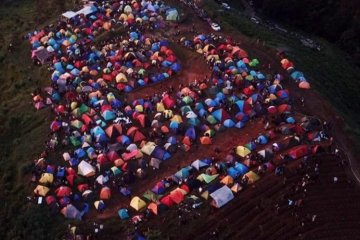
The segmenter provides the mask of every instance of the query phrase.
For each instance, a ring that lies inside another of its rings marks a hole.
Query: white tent
[[[84,14],[84,16],[87,16],[96,12],[97,10],[97,8],[93,5],[90,5],[86,6],[80,10],[75,13],[79,15]]]
[[[109,179],[109,177],[103,175],[99,175],[96,179],[97,182],[102,185],[108,181]]]
[[[159,169],[160,167],[161,160],[160,160],[156,158],[151,158],[149,165],[153,167],[154,168]]]
[[[95,171],[94,167],[85,161],[83,159],[83,162],[82,160],[78,166],[78,174],[86,177],[94,176],[95,175]]]
[[[61,15],[65,18],[70,19],[78,15],[76,12],[70,11],[68,11],[64,13]]]
[[[226,204],[231,200],[235,197],[234,196],[230,188],[225,185],[226,186],[224,186],[210,194],[214,201],[213,200],[213,205],[218,208],[220,208]]]

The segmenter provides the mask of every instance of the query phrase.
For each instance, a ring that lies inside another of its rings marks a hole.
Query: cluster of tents
[[[197,204],[202,204],[203,201],[210,199],[210,204],[216,208],[220,208],[225,205],[233,199],[235,194],[239,192],[249,184],[252,184],[259,180],[258,170],[250,170],[260,165],[265,172],[275,172],[277,175],[281,170],[280,166],[283,162],[275,163],[274,157],[276,153],[286,150],[290,160],[296,160],[312,153],[315,154],[320,151],[321,146],[317,144],[310,146],[306,144],[301,144],[299,137],[288,137],[280,142],[274,142],[276,134],[272,131],[268,131],[259,135],[256,140],[248,143],[243,146],[238,146],[234,147],[235,151],[229,153],[224,160],[214,163],[212,158],[197,159],[189,165],[182,168],[172,175],[154,184],[153,188],[145,192],[142,197],[137,196],[133,197],[130,203],[130,207],[136,211],[142,211],[146,209],[155,215],[160,214],[170,207],[175,206],[184,201],[188,203]],[[128,209],[123,208],[118,212],[121,219],[127,219],[131,217]],[[305,130],[301,128],[293,130],[300,135],[304,135]],[[300,119],[303,124],[309,119]],[[256,163],[251,159],[256,156]],[[169,185],[170,181],[176,184]],[[254,157],[249,158],[250,154]],[[203,189],[199,192],[198,193],[198,189]],[[275,143],[269,146],[271,142]]]
[[[286,58],[283,58],[281,61],[281,65],[283,69],[287,71],[290,75],[292,79],[298,83],[298,87],[304,89],[310,89],[310,84],[307,80],[304,75],[301,71],[295,70],[295,66],[294,66],[293,62],[292,62]]]
[[[125,186],[134,182],[136,178],[144,178],[150,166],[155,169],[160,168],[162,162],[169,160],[174,153],[179,150],[186,152],[195,144],[210,145],[217,132],[230,128],[243,128],[250,119],[268,114],[279,118],[284,125],[283,133],[290,133],[298,129],[289,104],[289,92],[280,85],[282,76],[276,75],[271,85],[266,84],[266,76],[258,70],[259,59],[250,59],[245,51],[228,40],[220,41],[203,34],[196,36],[193,40],[181,39],[182,43],[204,55],[213,70],[210,81],[180,89],[175,95],[165,94],[161,96],[155,94],[152,98],[137,99],[130,103],[119,98],[118,91],[126,93],[137,87],[150,83],[164,80],[180,70],[180,66],[174,54],[168,46],[168,42],[155,40],[142,34],[138,30],[130,31],[128,40],[119,40],[119,44],[105,44],[100,50],[95,47],[89,47],[97,33],[112,28],[111,18],[117,16],[120,21],[134,27],[147,21],[154,23],[159,20],[158,9],[166,9],[147,1],[132,1],[131,5],[110,5],[94,8],[85,16],[80,15],[73,25],[59,23],[58,28],[43,30],[34,34],[30,41],[34,51],[45,48],[52,51],[55,57],[53,63],[52,86],[45,89],[46,96],[39,94],[33,97],[35,108],[40,109],[47,105],[51,105],[57,117],[50,123],[51,134],[56,136],[49,141],[56,147],[60,135],[65,145],[69,144],[70,149],[62,153],[64,164],[57,166],[44,157],[37,161],[36,166],[42,173],[37,180],[39,184],[33,192],[38,196],[43,197],[48,205],[55,209],[60,208],[65,217],[79,219],[93,206],[100,211],[105,210],[107,201],[115,194],[111,184],[112,180],[121,181],[121,186],[117,190],[123,196],[131,196],[131,189]],[[204,198],[212,197],[214,206],[221,207],[233,198],[232,192],[238,192],[241,186],[234,181],[244,177],[250,182],[255,182],[260,177],[254,172],[249,170],[249,164],[244,164],[239,161],[255,150],[257,144],[266,145],[273,135],[265,134],[259,136],[257,141],[244,146],[237,146],[234,154],[230,154],[224,162],[220,162],[221,168],[216,169],[210,160],[198,160],[171,176],[172,181],[178,183],[178,187],[165,195],[169,184],[166,180],[160,182],[142,196],[152,202],[147,206],[155,215],[164,208],[180,203],[186,195],[203,183],[209,184],[221,177],[221,183],[204,191]],[[136,210],[144,209],[147,205],[141,197],[133,197],[129,205]],[[310,152],[304,148],[299,148],[290,155],[296,158]],[[207,168],[204,172],[199,172],[192,184],[190,180],[182,182],[195,172]],[[129,214],[126,209],[120,209],[119,216],[126,219]],[[172,16],[173,9],[168,9],[167,16]],[[270,156],[270,150],[259,155]],[[191,195],[192,200],[197,201],[197,197]],[[156,71],[150,66],[158,66]],[[241,92],[235,93],[238,88]]]

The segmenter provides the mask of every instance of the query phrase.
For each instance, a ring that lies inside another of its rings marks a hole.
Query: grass
[[[207,0],[204,6],[207,11],[216,21],[220,22],[225,31],[229,33],[240,32],[247,37],[253,39],[249,41],[260,39],[260,42],[265,41],[266,46],[271,49],[275,49],[279,47],[286,47],[289,51],[289,58],[295,63],[295,67],[304,72],[307,78],[319,93],[332,103],[346,121],[348,130],[360,139],[360,103],[360,99],[358,93],[360,90],[360,84],[358,80],[360,75],[360,68],[348,60],[349,56],[334,45],[321,38],[315,38],[322,45],[322,51],[317,52],[302,45],[299,40],[281,35],[271,31],[264,27],[253,23],[238,11],[227,11],[219,12],[217,4],[212,0]]]
[[[26,196],[30,195],[34,186],[29,186],[31,166],[33,161],[42,150],[43,143],[48,133],[49,119],[47,110],[36,112],[32,106],[30,93],[37,87],[48,84],[48,74],[45,67],[33,67],[30,57],[30,45],[23,37],[27,32],[39,28],[53,19],[61,13],[64,8],[71,8],[74,2],[70,0],[58,1],[52,0],[48,1],[42,0],[18,0],[16,1],[0,1],[0,31],[2,32],[0,50],[0,93],[0,165],[0,197],[2,205],[0,209],[0,239],[61,239],[64,234],[66,223],[61,216],[51,214],[46,207],[36,207],[26,201]],[[11,41],[15,47],[12,53],[6,51]]]

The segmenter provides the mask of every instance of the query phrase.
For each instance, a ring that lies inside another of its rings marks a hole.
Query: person
[[[336,183],[338,182],[338,179],[335,175],[333,178],[333,182]]]
[[[300,101],[303,108],[305,105],[304,101],[305,103],[305,100],[303,96],[300,98]]]

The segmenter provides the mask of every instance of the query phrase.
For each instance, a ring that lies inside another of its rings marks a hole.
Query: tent
[[[235,193],[236,193],[242,190],[242,188],[239,183],[235,183],[231,188],[231,190]]]
[[[191,165],[193,167],[198,170],[203,167],[205,167],[209,166],[208,164],[198,159],[199,160],[195,160]]]
[[[248,179],[248,183],[250,183],[250,184],[255,182],[259,180],[260,178],[255,172],[251,171],[247,172],[244,176],[246,176]]]
[[[110,199],[111,197],[111,191],[109,187],[103,187],[100,192],[100,199],[105,200]]]
[[[178,204],[184,200],[184,195],[182,191],[177,189],[177,190],[172,191],[169,195],[171,199],[174,203]]]
[[[39,185],[34,189],[34,193],[37,195],[39,195],[45,197],[50,190],[49,188],[41,185]]]
[[[231,189],[226,186],[224,186],[219,189],[210,194],[210,195],[213,199],[212,205],[213,204],[216,208],[220,208],[226,204],[234,198],[234,196],[231,190]]]
[[[220,182],[224,184],[225,185],[232,185],[234,181],[234,179],[230,176],[228,175],[224,177]]]
[[[87,161],[82,160],[78,166],[78,174],[86,177],[90,177],[95,175],[95,170],[93,166],[86,162]]]
[[[81,220],[82,216],[81,212],[75,207],[71,204],[68,204],[68,205],[64,207],[61,211],[61,212],[65,217],[66,218],[72,219]]]
[[[133,197],[130,203],[130,206],[136,210],[137,211],[138,211],[145,207],[146,205],[146,204],[142,199],[137,196]]]
[[[175,21],[179,20],[179,15],[177,10],[173,8],[169,9],[166,12],[166,20],[171,21]]]
[[[160,167],[161,160],[160,160],[156,158],[151,158],[149,163],[149,167],[150,166],[156,169],[159,169]]]
[[[50,184],[53,182],[54,178],[53,174],[49,173],[43,173],[41,176],[40,180],[39,178],[39,183],[45,184],[49,183]]]
[[[243,146],[238,146],[236,149],[236,154],[242,157],[244,157],[251,153],[251,151],[245,147]]]
[[[123,220],[128,219],[130,217],[127,209],[123,208],[119,210],[118,213],[119,217]]]
[[[307,145],[299,145],[301,146],[297,146],[293,148],[288,152],[289,156],[293,159],[296,159],[301,158],[309,154],[309,150]]]
[[[212,175],[210,175],[202,173],[203,174],[201,174],[196,178],[201,181],[206,181],[204,182],[209,183],[211,182],[218,177],[218,174]]]

